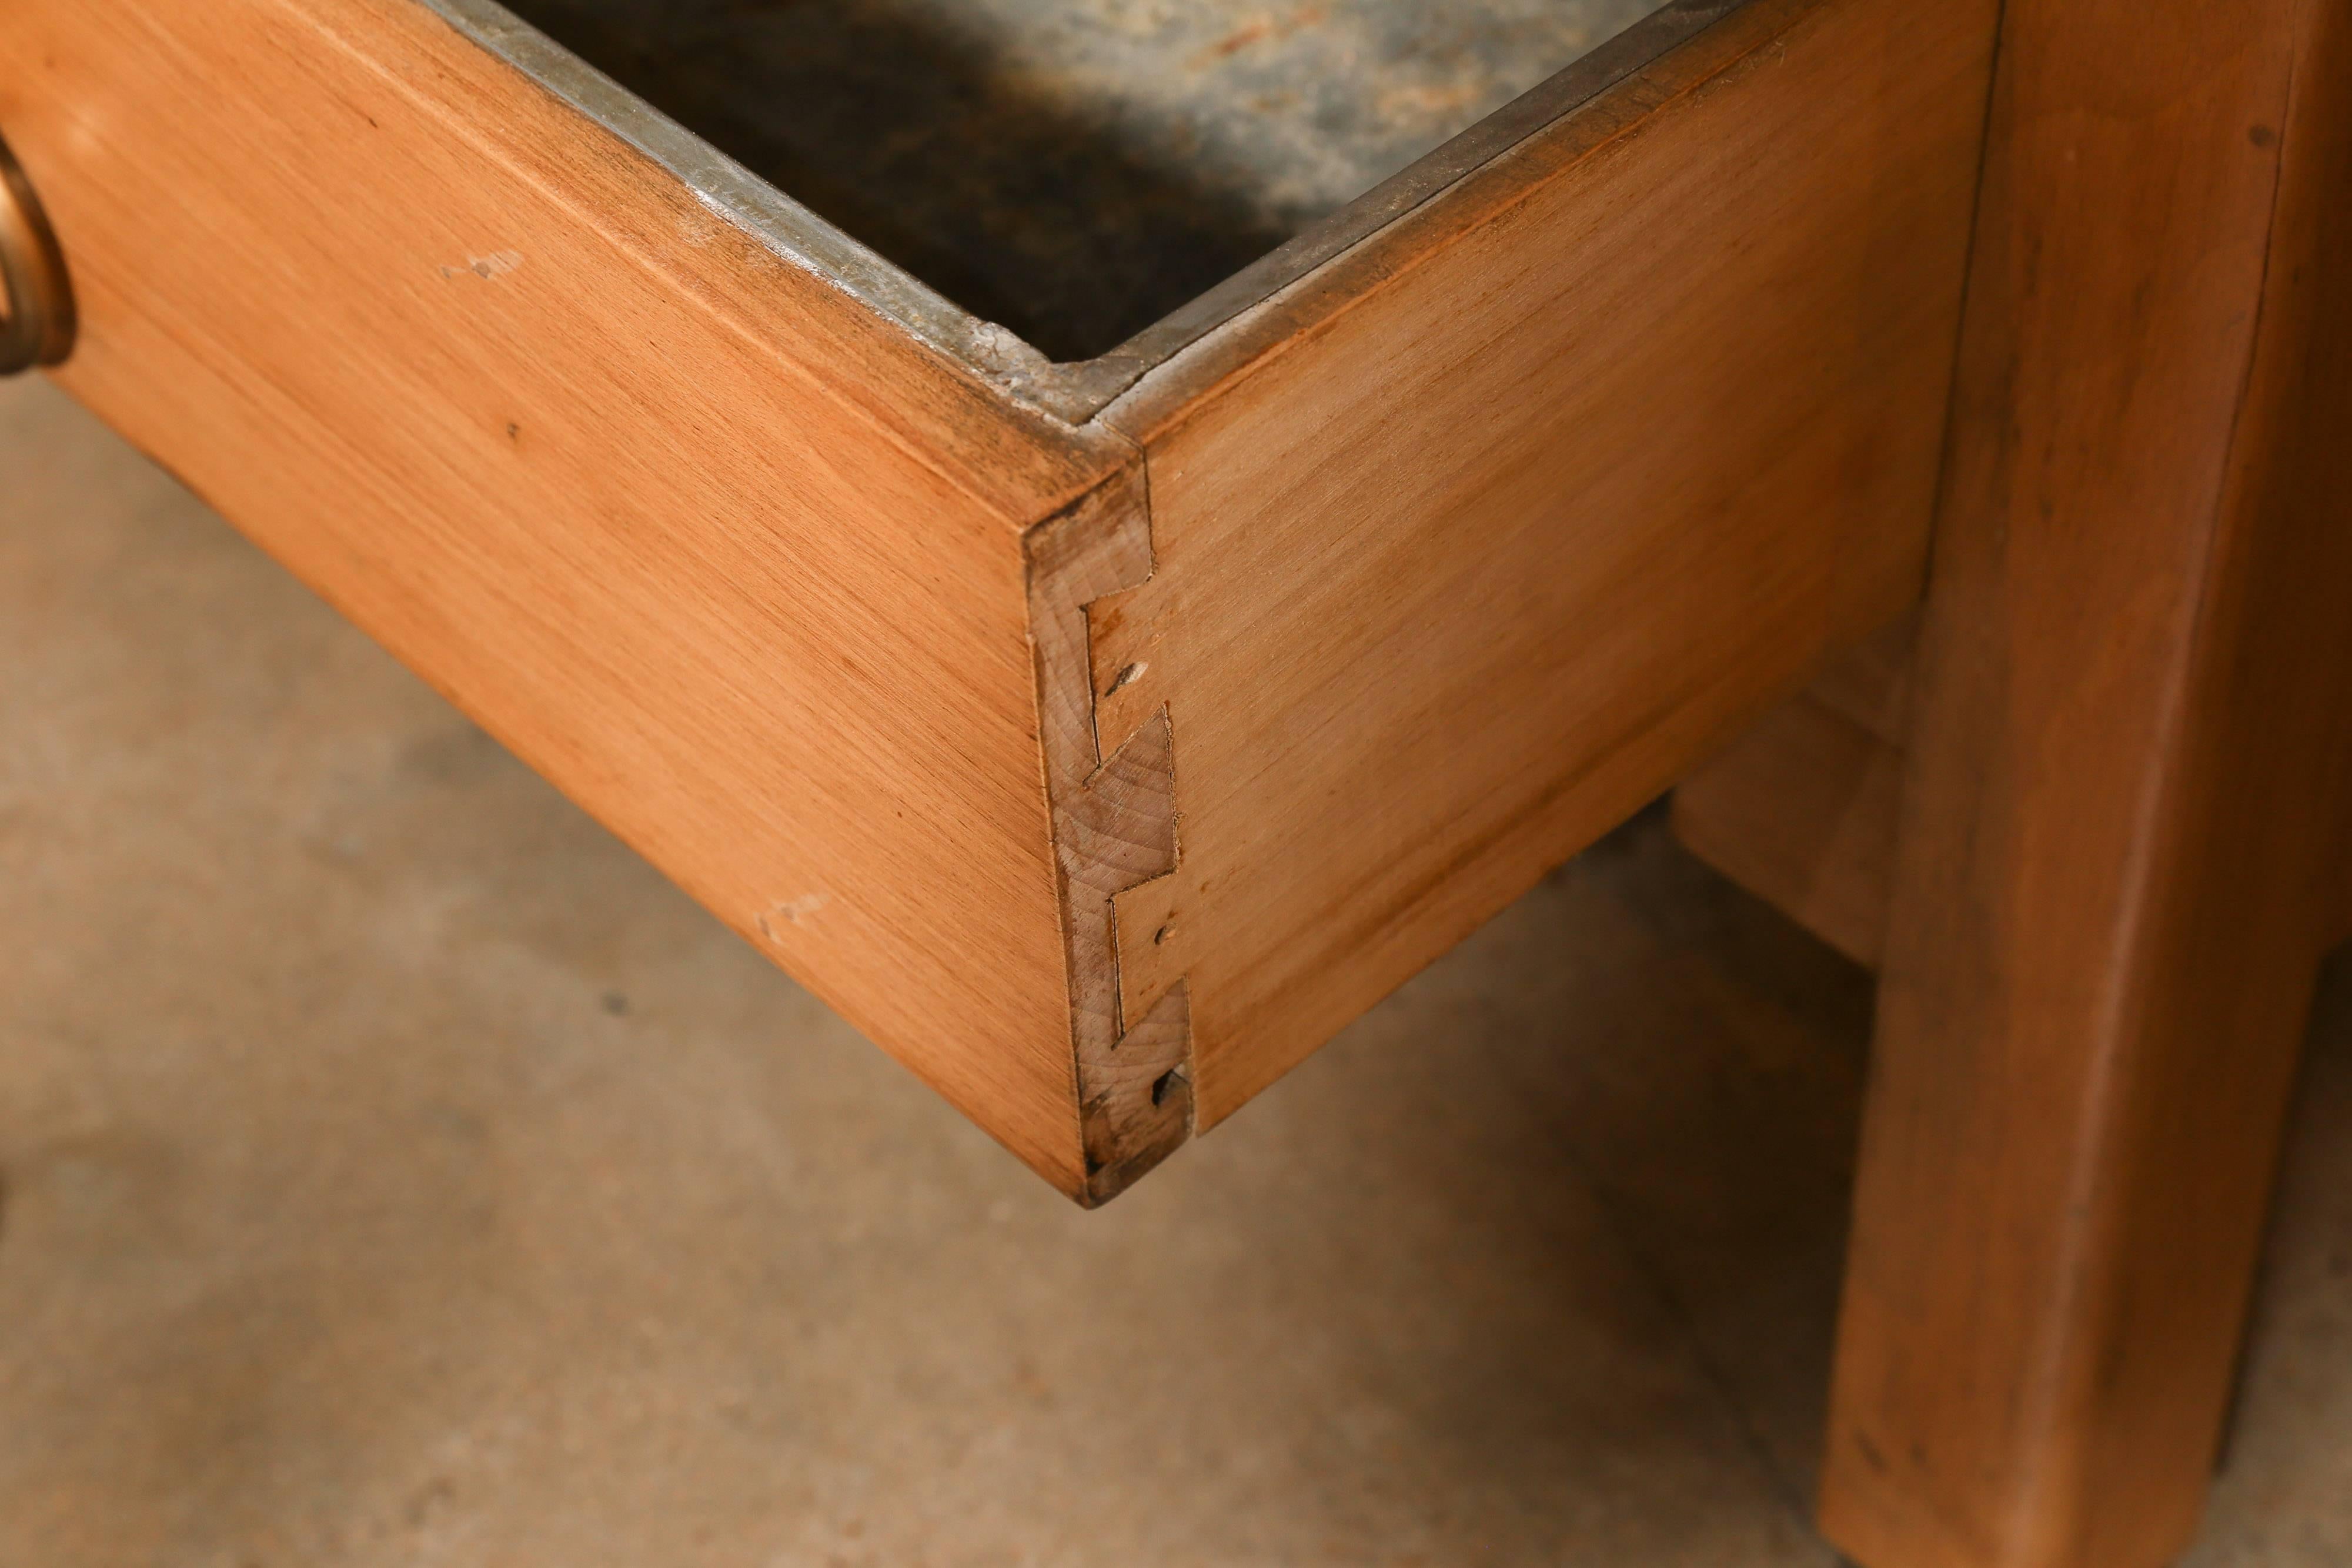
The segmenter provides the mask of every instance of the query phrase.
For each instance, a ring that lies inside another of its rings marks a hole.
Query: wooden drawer
[[[1098,1202],[1250,1095],[1918,592],[1984,104],[1993,0],[1686,0],[1652,15],[1380,186],[1104,353],[1057,364],[900,269],[487,0],[16,0],[0,32],[0,125],[45,200],[79,295],[80,344],[58,379],[693,894],[1069,1194]],[[652,82],[692,82],[661,57],[675,10],[578,43]],[[731,78],[706,123],[686,87],[669,107],[730,146],[746,137]],[[1080,341],[1150,290],[1076,323],[1055,319],[1050,288],[1030,335]],[[622,17],[623,0],[541,0],[541,18]]]

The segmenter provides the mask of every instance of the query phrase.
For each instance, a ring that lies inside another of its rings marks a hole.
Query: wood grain
[[[0,121],[47,199],[81,293],[84,337],[61,382],[693,894],[1060,1186],[1083,1191],[1056,892],[1041,769],[1022,533],[1133,461],[1123,443],[1028,413],[707,210],[680,184],[407,0],[26,0],[0,28]]]
[[[1178,735],[1181,864],[1147,916],[1155,929],[1172,913],[1192,1015],[1197,1120],[1210,1126],[1559,862],[1635,809],[1842,646],[1891,620],[1919,591],[1994,25],[1990,3],[1917,7],[1892,0],[1757,0],[1152,375],[1105,416],[1147,449],[1158,575],[1100,623],[1095,674],[1113,729],[1165,706]],[[1122,951],[1151,939],[1121,923]]]
[[[0,40],[0,117],[46,191],[84,290],[89,333],[66,382],[576,799],[1066,1191],[1098,1203],[1253,1092],[1917,593],[1990,57],[1992,0],[1926,9],[1885,0],[1770,0],[1677,12],[1680,44],[1498,153],[1272,298],[1207,333],[1090,426],[1060,423],[698,199],[679,178],[412,0],[150,0],[100,8],[35,0]]]
[[[2352,288],[2342,266],[2352,227],[2352,9],[2336,0],[2126,5],[2116,0],[2011,0],[2007,8],[1927,622],[1824,1478],[1823,1524],[1867,1568],[2158,1568],[2192,1537],[2222,1420],[2287,1095],[2334,894],[2352,723]]]

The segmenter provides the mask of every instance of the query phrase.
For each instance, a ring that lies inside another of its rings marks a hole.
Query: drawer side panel
[[[514,749],[1059,1186],[1082,1189],[1067,1004],[1028,642],[1022,528],[1093,485],[1127,449],[1109,437],[1075,438],[968,386],[854,302],[712,215],[688,192],[408,0],[27,0],[0,30],[0,121],[46,195],[82,296],[84,340],[60,380]]]
[[[1996,18],[1991,0],[1756,0],[1157,373],[1105,416],[1146,446],[1158,570],[1097,668],[1149,666],[1114,702],[1170,711],[1179,740],[1181,862],[1144,918],[1171,926],[1192,1013],[1198,1124],[1213,1124],[1555,866],[1642,805],[1841,645],[1889,621],[1920,591]]]

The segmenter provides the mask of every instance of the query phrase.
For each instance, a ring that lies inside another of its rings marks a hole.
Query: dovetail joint
[[[1122,981],[1115,899],[1173,872],[1177,863],[1173,724],[1162,704],[1121,735],[1104,734],[1097,697],[1133,688],[1146,671],[1143,663],[1126,665],[1098,695],[1089,607],[1149,581],[1153,567],[1145,480],[1138,464],[1025,536],[1032,640],[1071,1008],[1074,1082],[1085,1173],[1081,1202],[1106,1203],[1187,1139],[1192,1129],[1192,1034],[1189,989],[1180,977],[1137,1008]]]

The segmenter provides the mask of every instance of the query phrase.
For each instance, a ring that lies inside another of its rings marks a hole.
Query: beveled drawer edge
[[[1343,207],[1102,356],[1084,361],[1053,362],[1008,329],[974,316],[665,114],[494,0],[417,0],[461,34],[679,180],[704,206],[787,263],[836,287],[994,390],[1075,425],[1086,423],[1154,369],[1402,218],[1465,176],[1597,98],[1753,0],[1674,0]]]

